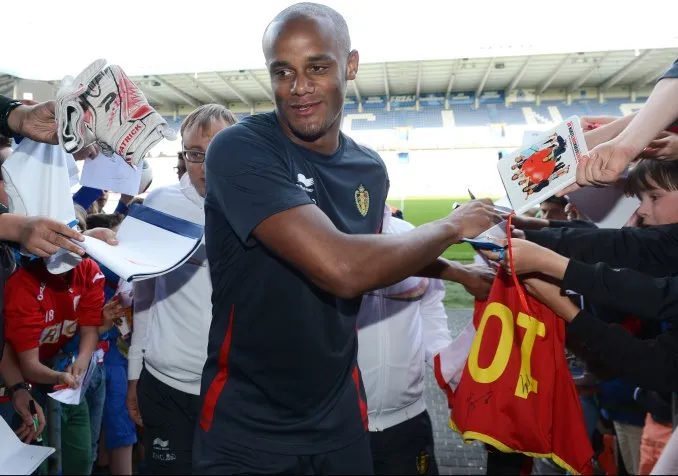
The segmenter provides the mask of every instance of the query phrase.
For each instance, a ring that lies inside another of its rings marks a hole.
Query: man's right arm
[[[422,225],[407,233],[394,235],[351,235],[340,232],[320,209],[313,205],[303,205],[268,217],[254,229],[253,234],[257,240],[302,271],[319,287],[340,297],[349,298],[358,296],[369,290],[385,287],[398,282],[420,271],[424,265],[433,262],[451,245],[457,243],[462,237],[474,234],[466,231],[471,224],[463,222],[463,216],[472,221],[473,212],[465,213],[457,208],[457,216]],[[468,206],[469,210],[477,211],[480,216],[476,221],[488,224],[476,228],[481,232],[491,226],[487,204],[476,203]]]
[[[338,230],[329,218],[311,201],[306,192],[297,187],[276,145],[250,133],[244,126],[237,124],[220,132],[213,140],[207,152],[207,202],[216,206],[226,218],[241,242],[248,246],[252,237],[300,270],[321,289],[344,298],[356,297],[369,290],[388,286],[416,273],[435,260],[448,247],[466,236],[476,236],[500,220],[491,206],[480,202],[469,203],[457,209],[450,217],[421,226],[410,232],[399,235],[349,235]]]

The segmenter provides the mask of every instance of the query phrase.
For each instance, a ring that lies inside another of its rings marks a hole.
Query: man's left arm
[[[496,273],[492,268],[482,265],[466,265],[440,257],[438,259],[418,272],[417,276],[424,277],[446,281],[456,282],[464,286],[467,292],[480,300],[485,300],[489,294],[494,277]]]

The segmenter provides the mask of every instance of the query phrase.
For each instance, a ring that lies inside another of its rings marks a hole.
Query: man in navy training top
[[[358,51],[351,50],[347,24],[339,13],[323,5],[304,3],[285,8],[267,27],[262,43],[276,104],[275,112],[250,116],[218,134],[208,148],[206,163],[206,244],[213,288],[213,316],[201,391],[203,401],[194,450],[194,470],[199,474],[267,473],[372,474],[365,395],[357,365],[356,319],[363,292],[396,283],[413,274],[446,277],[446,262],[437,259],[446,248],[465,237],[474,237],[500,220],[490,205],[475,201],[458,208],[453,215],[400,235],[378,235],[389,186],[386,167],[377,153],[359,145],[339,131],[347,82],[355,79],[359,62]]]

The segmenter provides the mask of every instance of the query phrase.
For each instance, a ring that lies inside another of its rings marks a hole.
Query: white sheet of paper
[[[85,373],[79,377],[80,385],[78,388],[74,389],[69,388],[50,393],[47,395],[63,404],[76,405],[80,404],[89,385],[94,371],[97,364],[97,356],[93,353],[87,369]]]
[[[80,185],[98,189],[121,193],[133,196],[138,195],[141,179],[142,170],[140,167],[134,168],[127,164],[122,157],[114,154],[112,157],[107,157],[100,153],[96,158],[89,160],[85,160],[80,177]]]
[[[63,404],[72,405],[78,405],[81,401],[81,386],[76,389],[71,389],[69,388],[56,391],[48,394],[48,396],[58,401]]]
[[[54,448],[48,447],[28,445],[22,442],[2,418],[0,418],[0,475],[31,475],[45,459],[55,452]]]
[[[73,222],[76,218],[73,206],[68,163],[73,158],[60,147],[36,142],[29,139],[24,139],[10,156],[2,165],[2,172],[5,190],[8,196],[10,212],[26,216],[46,216],[66,224]]]
[[[123,221],[116,235],[118,245],[112,246],[100,240],[86,236],[84,243],[79,243],[89,254],[123,279],[127,281],[146,279],[161,275],[179,267],[189,259],[201,244],[202,239],[195,239],[176,234],[137,219],[129,215]]]

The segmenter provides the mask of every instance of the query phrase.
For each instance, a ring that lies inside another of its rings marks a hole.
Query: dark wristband
[[[8,138],[13,136],[14,132],[10,130],[9,125],[9,116],[14,109],[19,108],[17,107],[24,105],[19,101],[12,100],[8,102],[3,100],[0,104],[0,134]]]
[[[7,394],[11,400],[12,398],[13,400],[14,393],[22,389],[26,390],[30,392],[31,388],[31,385],[27,382],[23,381],[25,382],[21,382],[14,385],[8,389]]]

